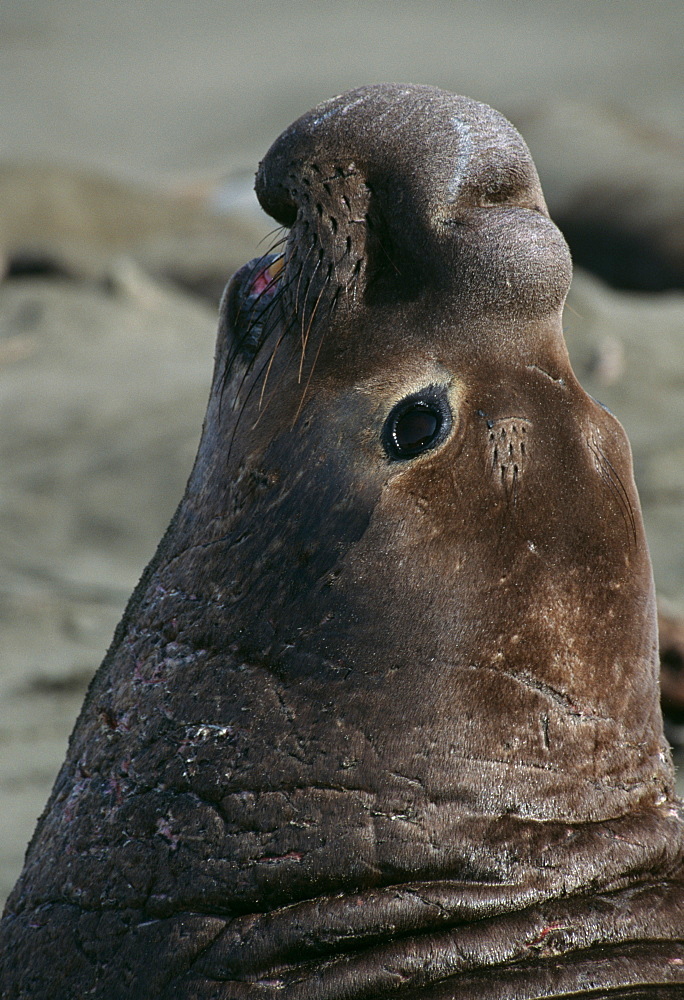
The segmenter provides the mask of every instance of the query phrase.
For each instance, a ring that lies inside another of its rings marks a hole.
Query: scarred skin
[[[289,230],[282,258],[268,256],[239,271],[222,302],[214,381],[196,464],[175,518],[136,590],[86,701],[2,924],[2,997],[343,1000],[578,997],[684,997],[684,831],[658,704],[658,657],[652,576],[626,436],[616,419],[582,391],[571,370],[561,330],[561,311],[572,273],[567,246],[549,217],[529,151],[507,120],[484,105],[427,87],[385,85],[352,92],[313,109],[278,139],[259,168],[256,191],[264,208]],[[395,406],[411,396],[437,399],[445,416],[440,438],[412,458],[393,453],[387,429]]]

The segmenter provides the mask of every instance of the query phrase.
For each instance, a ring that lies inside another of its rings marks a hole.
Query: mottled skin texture
[[[2,997],[352,999],[391,998],[675,997],[684,995],[684,833],[658,706],[658,660],[652,577],[626,437],[617,420],[584,393],[571,371],[561,331],[561,310],[572,272],[565,242],[550,220],[528,149],[506,120],[485,106],[426,87],[383,86],[344,94],[303,117],[278,139],[259,168],[257,191],[264,208],[289,229],[282,272],[266,258],[237,274],[222,304],[215,377],[196,465],[173,523],[140,582],[88,697],[4,919]],[[449,407],[452,423],[446,438],[412,459],[392,457],[383,442],[385,422],[397,402],[430,386]]]

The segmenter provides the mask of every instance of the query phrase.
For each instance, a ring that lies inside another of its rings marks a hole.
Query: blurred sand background
[[[344,89],[383,80],[430,83],[489,102],[518,123],[534,154],[553,215],[576,241],[576,254],[619,288],[578,269],[566,318],[567,338],[580,380],[619,415],[631,437],[659,594],[671,615],[684,615],[684,52],[684,4],[679,0],[468,0],[311,0],[307,2],[180,0],[0,0],[0,242],[6,274],[0,288],[0,895],[3,899],[18,874],[24,849],[62,759],[86,685],[104,654],[122,609],[178,502],[194,455],[209,386],[218,292],[234,268],[265,249],[257,244],[272,227],[258,212],[251,191],[254,168],[272,141],[299,113]]]

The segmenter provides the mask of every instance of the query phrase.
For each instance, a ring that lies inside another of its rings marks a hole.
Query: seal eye
[[[393,430],[393,442],[398,450],[405,454],[413,454],[423,450],[433,442],[439,431],[441,423],[440,414],[430,407],[418,403],[399,415],[395,422]]]
[[[425,390],[408,397],[394,407],[386,422],[383,434],[385,448],[392,459],[405,459],[414,457],[436,446],[446,437],[451,425],[451,414],[442,390],[430,387]]]

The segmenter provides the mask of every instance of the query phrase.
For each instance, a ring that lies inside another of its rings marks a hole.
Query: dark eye
[[[412,458],[436,446],[446,437],[451,425],[451,414],[443,389],[432,387],[428,388],[405,399],[394,407],[385,424],[383,435],[385,448],[391,458],[398,459]]]

